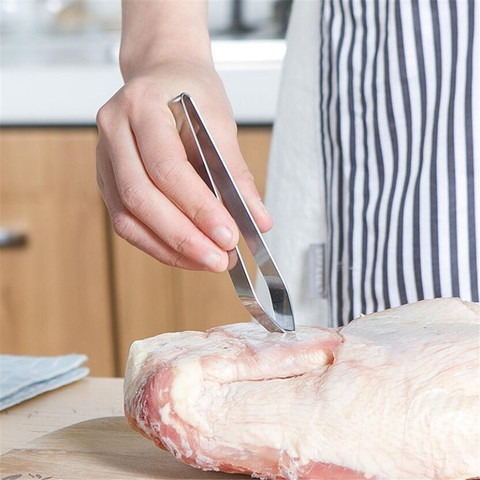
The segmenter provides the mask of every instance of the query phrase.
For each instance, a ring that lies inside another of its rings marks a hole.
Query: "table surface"
[[[79,381],[56,390],[44,394],[0,412],[0,455],[14,448],[20,448],[24,446],[30,441],[51,432],[79,422],[96,418],[116,416],[123,416],[123,378],[106,378],[88,377]]]

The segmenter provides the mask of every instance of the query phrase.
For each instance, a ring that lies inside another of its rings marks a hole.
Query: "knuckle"
[[[103,131],[104,130],[108,127],[110,115],[109,109],[110,110],[109,104],[108,103],[104,105],[98,110],[98,111],[96,115],[96,123],[99,129]]]
[[[202,224],[205,219],[212,218],[214,210],[214,208],[211,203],[212,202],[206,201],[199,201],[192,210],[190,217],[193,223],[198,226]]]
[[[188,256],[189,251],[190,252],[194,242],[192,236],[187,234],[188,235],[178,236],[173,239],[173,246],[174,250],[180,254],[182,256]]]
[[[110,132],[112,123],[122,116],[131,112],[139,102],[141,98],[140,90],[133,81],[123,87],[106,103],[98,110],[96,117],[96,123],[100,131],[104,134]]]
[[[164,161],[158,160],[153,173],[156,182],[162,186],[166,187],[167,186],[171,189],[175,189],[181,181],[182,174],[181,176],[180,166],[179,162],[174,160],[170,161]]]
[[[169,265],[176,268],[181,268],[184,266],[184,262],[185,258],[180,254],[176,254],[169,257],[166,262]]]
[[[129,216],[124,212],[116,212],[112,213],[111,217],[113,228],[116,234],[127,241],[131,243],[133,231],[133,224]]]
[[[150,254],[147,239],[138,228],[133,218],[126,212],[119,211],[111,215],[114,232],[120,237],[132,245],[141,250]]]
[[[123,204],[130,212],[134,213],[140,211],[144,202],[144,197],[139,186],[134,184],[128,184],[120,189],[119,193]]]

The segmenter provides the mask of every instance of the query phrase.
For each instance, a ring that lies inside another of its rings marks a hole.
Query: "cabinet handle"
[[[7,228],[0,227],[0,248],[13,248],[24,247],[27,243],[27,235],[24,233],[6,229]]]

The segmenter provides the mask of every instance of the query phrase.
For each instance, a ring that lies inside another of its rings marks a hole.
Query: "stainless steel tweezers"
[[[236,222],[240,231],[264,278],[269,291],[273,308],[273,318],[261,304],[256,294],[238,247],[229,253],[234,256],[235,265],[229,271],[232,280],[236,291],[243,305],[256,320],[270,332],[280,332],[295,331],[295,326],[291,303],[286,285],[265,243],[259,230],[211,136],[200,114],[191,97],[187,93],[182,93],[170,102],[169,106],[175,118],[178,130],[186,151],[188,159],[200,176],[216,196],[224,205]]]

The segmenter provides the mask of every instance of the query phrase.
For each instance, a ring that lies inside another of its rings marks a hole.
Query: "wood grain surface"
[[[251,478],[243,475],[232,475],[215,472],[203,472],[177,461],[171,454],[157,448],[153,443],[132,430],[127,424],[124,417],[105,417],[85,421],[48,434],[28,444],[24,448],[12,450],[0,457],[0,479],[5,480],[24,480],[33,478],[39,480],[90,480],[97,479],[114,480],[131,479],[142,480],[146,479],[169,480],[239,480]]]
[[[123,416],[123,378],[104,378],[88,377],[81,380],[35,397],[29,400],[0,412],[0,455],[16,448],[23,448],[28,443],[45,435],[75,424],[88,420],[110,416]]]
[[[107,376],[114,375],[114,353],[104,206],[95,179],[95,148],[97,137],[93,128],[52,129],[2,129],[0,137],[0,225],[5,229],[24,234],[27,238],[24,246],[0,249],[0,351],[5,354],[38,355],[58,355],[76,352],[87,354],[92,374]]]

